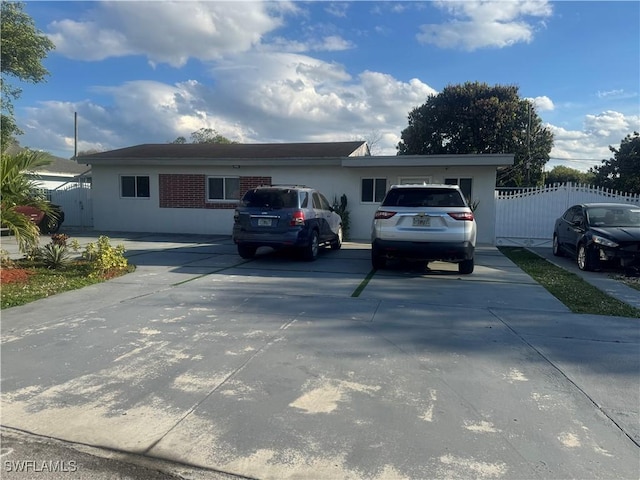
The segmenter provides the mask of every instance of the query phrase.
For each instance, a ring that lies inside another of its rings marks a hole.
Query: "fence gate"
[[[568,183],[538,187],[496,190],[495,195],[496,214],[495,233],[495,245],[533,246],[550,246],[555,222],[570,206],[581,203],[597,202],[606,203],[631,203],[640,205],[640,195],[623,193],[607,189],[586,185]]]
[[[60,205],[65,214],[65,218],[63,226],[87,228],[93,226],[93,214],[91,190],[91,184],[85,179],[81,179],[76,182],[71,182],[55,189],[47,191],[47,196],[50,201],[55,204]]]

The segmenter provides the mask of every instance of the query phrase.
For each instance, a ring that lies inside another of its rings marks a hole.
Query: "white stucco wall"
[[[229,166],[206,167],[194,166],[179,169],[174,166],[119,166],[94,165],[92,170],[93,182],[93,209],[94,229],[108,231],[160,232],[167,233],[219,234],[230,235],[233,222],[233,209],[159,208],[159,173],[243,176],[270,176],[275,184],[303,184],[314,187],[323,192],[330,202],[343,194],[347,194],[351,223],[350,238],[356,240],[369,240],[371,223],[377,204],[361,203],[361,178],[387,178],[387,187],[400,181],[401,177],[430,177],[432,183],[443,183],[445,178],[473,178],[473,200],[479,202],[476,217],[478,228],[478,243],[493,243],[495,212],[494,204],[495,166],[475,167],[454,166],[450,167],[385,167],[299,166],[251,166],[236,168]],[[150,198],[120,198],[119,175],[146,175],[150,177]]]

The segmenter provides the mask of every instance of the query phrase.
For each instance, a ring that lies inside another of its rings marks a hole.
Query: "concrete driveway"
[[[188,466],[205,468],[212,477],[220,472],[260,479],[310,478],[317,479],[530,478],[640,478],[640,320],[574,314],[492,247],[478,248],[475,273],[460,277],[454,265],[433,263],[426,272],[417,265],[396,265],[385,271],[371,272],[367,243],[347,243],[340,252],[324,251],[316,262],[306,264],[286,255],[266,253],[251,261],[242,261],[228,237],[153,235],[108,233],[112,244],[123,243],[136,272],[114,280],[2,312],[2,425],[44,436],[176,462],[171,473],[184,473]],[[96,234],[71,235],[86,243]]]

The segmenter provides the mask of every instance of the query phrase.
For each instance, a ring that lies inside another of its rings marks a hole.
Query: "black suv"
[[[244,194],[235,212],[232,238],[238,249],[239,255],[243,258],[253,258],[258,247],[267,246],[275,249],[288,248],[297,248],[305,260],[312,261],[317,258],[319,247],[328,245],[335,250],[340,249],[342,242],[342,221],[340,216],[336,213],[327,200],[319,191],[305,186],[289,185],[269,185],[251,189]]]

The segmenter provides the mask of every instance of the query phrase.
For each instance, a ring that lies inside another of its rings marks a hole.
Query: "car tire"
[[[317,230],[312,230],[310,235],[310,239],[308,244],[303,250],[303,256],[304,260],[309,261],[316,261],[319,251],[319,236]]]
[[[460,274],[469,274],[473,273],[474,269],[474,260],[472,257],[471,259],[462,261],[458,263],[458,270]]]
[[[380,253],[379,249],[375,246],[376,245],[372,246],[371,255],[372,267],[377,270],[380,269],[384,269],[386,266],[386,257]]]
[[[342,244],[343,235],[342,226],[339,226],[336,238],[331,244],[331,249],[334,250],[338,250],[341,248]]]
[[[243,258],[244,259],[250,259],[254,257],[256,252],[257,248],[253,246],[238,244],[237,247],[238,252],[239,256]]]
[[[48,220],[47,227],[48,233],[52,234],[58,232],[61,226],[61,225],[58,219],[55,219],[51,218],[53,219],[46,219]]]
[[[559,244],[559,240],[557,235],[555,234],[553,235],[552,248],[552,252],[554,256],[561,257],[563,256],[563,253]]]
[[[46,234],[50,233],[49,230],[49,226],[47,221],[47,217],[45,215],[42,220],[37,226],[41,234]]]
[[[594,256],[594,252],[587,248],[586,244],[580,244],[578,247],[577,260],[578,268],[583,271],[592,271],[596,270],[599,262]]]
[[[58,219],[53,217],[50,217],[46,214],[38,225],[39,230],[43,234],[53,234],[59,231],[61,225]]]

